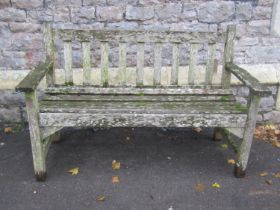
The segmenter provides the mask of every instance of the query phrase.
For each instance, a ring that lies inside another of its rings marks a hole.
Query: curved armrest
[[[43,78],[47,73],[47,72],[53,68],[53,63],[51,60],[47,59],[46,60],[44,63],[42,63],[35,67],[35,69],[30,71],[26,77],[17,85],[15,89],[16,91],[25,92],[30,92],[35,90]]]
[[[261,96],[270,96],[272,93],[269,89],[265,87],[254,77],[250,74],[244,69],[238,66],[233,63],[226,63],[226,69],[236,76],[239,80],[245,84],[253,93],[258,95]]]

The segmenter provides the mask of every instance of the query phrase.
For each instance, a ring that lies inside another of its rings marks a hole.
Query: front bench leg
[[[249,97],[248,108],[248,115],[243,137],[243,140],[238,151],[237,156],[237,162],[235,166],[234,173],[234,174],[237,178],[241,178],[245,176],[245,172],[247,165],[249,157],[251,146],[253,140],[254,130],[256,125],[256,121],[258,113],[258,110],[260,102],[260,96],[256,94],[252,93],[252,90],[251,93]]]
[[[34,91],[28,92],[25,93],[26,105],[27,114],[29,125],[30,137],[32,150],[33,162],[36,180],[39,181],[44,181],[46,178],[46,160],[43,147],[43,142],[41,136],[39,124],[39,108],[37,96],[37,92],[35,89]]]

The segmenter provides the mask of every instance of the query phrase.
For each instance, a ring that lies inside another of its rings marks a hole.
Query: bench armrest
[[[272,93],[269,89],[265,87],[254,77],[250,74],[244,69],[238,66],[233,63],[226,63],[226,69],[232,73],[234,75],[250,89],[253,93],[258,95],[261,96],[270,96]]]
[[[47,60],[43,63],[42,63],[35,67],[35,69],[30,71],[26,77],[17,85],[15,89],[16,91],[25,92],[31,92],[35,90],[43,78],[47,73],[47,72],[53,68],[53,62],[49,59],[45,59]]]

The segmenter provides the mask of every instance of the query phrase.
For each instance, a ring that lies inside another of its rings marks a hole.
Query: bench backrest
[[[73,84],[72,57],[72,42],[77,41],[81,42],[82,50],[83,84],[88,85],[92,84],[91,79],[91,41],[96,40],[100,42],[101,60],[100,64],[101,74],[101,85],[105,87],[109,86],[109,42],[117,42],[119,50],[119,74],[121,74],[121,85],[127,85],[127,45],[133,43],[137,45],[136,66],[136,86],[143,86],[144,76],[144,49],[145,43],[154,44],[154,62],[153,85],[156,86],[161,85],[162,51],[162,47],[164,43],[168,43],[172,44],[172,62],[171,70],[170,85],[178,85],[178,74],[180,62],[179,60],[180,54],[179,48],[181,44],[189,43],[190,48],[188,77],[188,85],[195,85],[195,73],[197,61],[197,55],[198,49],[201,44],[207,44],[208,56],[206,65],[205,82],[206,85],[211,85],[213,80],[214,64],[217,43],[223,43],[224,49],[224,62],[231,62],[233,57],[233,42],[235,34],[235,26],[229,26],[225,34],[219,34],[212,32],[194,32],[172,31],[122,30],[110,30],[106,29],[98,30],[53,29],[49,23],[44,23],[44,39],[46,55],[54,60],[55,51],[54,46],[54,37],[58,37],[63,41],[64,51],[65,84]],[[224,67],[222,75],[222,83],[225,88],[229,86],[230,75]],[[55,83],[54,70],[47,75],[48,84],[51,85]]]

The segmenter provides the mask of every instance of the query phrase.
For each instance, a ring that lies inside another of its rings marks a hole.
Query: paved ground
[[[171,209],[190,210],[205,209],[225,210],[230,209],[280,209],[280,179],[273,178],[271,173],[280,171],[280,149],[275,148],[268,144],[261,141],[254,141],[246,179],[237,179],[233,177],[232,172],[233,167],[227,163],[227,159],[234,157],[233,152],[229,149],[222,149],[219,145],[224,142],[211,142],[211,130],[206,130],[199,134],[187,129],[165,131],[161,129],[118,129],[100,130],[96,132],[89,130],[64,130],[61,143],[52,145],[48,158],[48,178],[46,182],[42,183],[34,181],[28,131],[15,134],[1,134],[0,142],[4,143],[0,148],[0,210],[20,209],[33,210],[46,209],[59,210],[103,209],[107,210],[114,209],[122,210],[135,209],[145,210],[154,209],[166,210]],[[121,162],[121,168],[118,172],[111,169],[111,162],[115,159]],[[65,171],[74,167],[80,167],[80,173],[76,176],[72,176]],[[197,192],[194,186],[199,183],[206,186],[204,192]],[[119,176],[120,184],[111,184],[111,176]],[[210,187],[213,182],[218,182],[222,187],[218,189]],[[270,173],[269,177],[260,177],[259,173],[263,171]],[[97,201],[98,197],[104,195],[106,197],[105,201]],[[272,179],[272,185],[268,185],[265,180]]]

